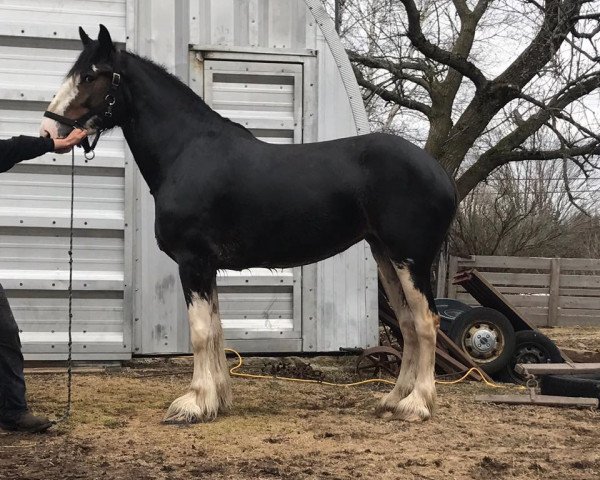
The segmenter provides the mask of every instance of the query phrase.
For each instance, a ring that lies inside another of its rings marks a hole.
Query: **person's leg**
[[[17,418],[27,410],[27,406],[25,394],[26,389],[23,371],[23,357],[21,351],[21,345],[19,337],[19,330],[14,318],[3,288],[0,284],[0,420],[5,420]]]
[[[24,362],[22,354],[18,328],[10,307],[2,285],[0,285],[0,428],[33,433],[42,432],[48,429],[53,423],[46,418],[34,416],[29,412],[26,400],[26,391],[23,367]]]

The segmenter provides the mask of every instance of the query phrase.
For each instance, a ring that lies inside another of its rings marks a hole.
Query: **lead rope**
[[[74,213],[74,186],[75,164],[75,153],[73,147],[72,151],[71,172],[71,190],[70,213],[70,225],[69,248],[68,252],[69,258],[69,274],[68,297],[68,346],[67,369],[67,403],[65,411],[62,417],[55,421],[55,423],[60,423],[65,421],[70,417],[72,404],[72,320],[73,316],[72,311],[72,295],[73,291],[72,286],[73,262],[73,235]]]

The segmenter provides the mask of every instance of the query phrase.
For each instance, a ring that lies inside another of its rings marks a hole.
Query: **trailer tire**
[[[455,319],[450,328],[449,336],[473,361],[476,365],[488,374],[496,373],[507,365],[515,350],[515,332],[509,320],[501,313],[496,310],[485,307],[476,307],[462,313]]]
[[[545,375],[541,376],[541,381],[540,385],[542,394],[547,395],[552,395],[572,397],[583,397],[600,399],[600,374],[582,374],[577,376],[563,375]]]
[[[524,384],[526,380],[525,376],[520,374],[515,371],[516,364],[521,363],[529,364],[550,363],[563,363],[563,359],[560,351],[551,339],[540,332],[533,330],[524,330],[516,332],[515,338],[515,351],[507,365],[496,374],[498,379],[504,382],[510,382],[518,384]]]

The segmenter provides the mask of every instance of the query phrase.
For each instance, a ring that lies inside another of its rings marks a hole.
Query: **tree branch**
[[[568,34],[576,22],[575,18],[579,13],[581,6],[581,2],[574,0],[546,0],[544,20],[538,33],[530,44],[493,82],[498,84],[513,85],[521,89],[542,69],[558,51]]]
[[[426,116],[429,117],[431,113],[431,108],[427,105],[423,103],[403,97],[371,82],[367,80],[359,69],[353,65],[354,72],[359,85],[380,97],[387,102],[392,102],[404,107],[421,112]]]
[[[447,51],[433,44],[426,39],[422,31],[420,23],[420,14],[413,0],[400,0],[405,7],[408,20],[408,26],[407,35],[413,45],[425,56],[452,68],[468,78],[473,82],[477,89],[483,88],[488,81],[480,70],[474,64],[463,57]]]
[[[463,175],[456,182],[460,199],[464,198],[473,187],[483,179],[487,177],[493,170],[500,166],[511,162],[531,160],[545,160],[558,159],[567,157],[573,159],[578,156],[589,155],[600,155],[600,142],[592,141],[583,146],[544,151],[538,150],[522,150],[507,152],[494,152],[492,155],[487,152],[480,157],[478,161],[465,171]]]
[[[576,201],[572,193],[570,186],[568,175],[568,167],[566,157],[563,161],[562,176],[569,202],[582,213],[590,218],[592,216],[582,208]]]
[[[360,64],[366,67],[386,70],[395,77],[402,80],[408,80],[423,88],[429,92],[431,87],[427,81],[423,78],[405,73],[404,69],[418,70],[423,71],[427,68],[423,63],[414,61],[407,62],[403,61],[398,63],[394,63],[384,58],[379,58],[361,54],[347,49],[348,58],[352,61]]]
[[[581,146],[568,147],[551,150],[521,150],[495,155],[490,157],[491,160],[496,162],[496,167],[510,162],[532,160],[547,160],[558,159],[568,157],[575,157],[585,155],[600,155],[600,142],[593,141]]]

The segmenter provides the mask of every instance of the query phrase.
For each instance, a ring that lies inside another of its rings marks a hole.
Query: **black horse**
[[[311,264],[336,254],[365,238],[372,248],[386,292],[399,319],[405,343],[401,370],[396,386],[380,403],[377,412],[408,420],[428,419],[435,402],[434,366],[436,331],[439,322],[430,285],[430,268],[455,213],[457,201],[454,183],[437,161],[421,149],[398,136],[373,134],[319,143],[296,145],[274,145],[257,140],[247,129],[218,115],[184,84],[152,62],[128,52],[116,50],[105,26],[101,26],[98,40],[92,40],[79,28],[84,48],[49,107],[42,125],[42,135],[63,136],[75,125],[95,131],[120,126],[155,201],[156,218],[155,231],[159,247],[178,264],[188,310],[194,354],[194,371],[190,391],[173,402],[164,420],[172,422],[208,421],[231,405],[231,387],[225,359],[216,290],[217,269],[245,269],[251,267],[283,268]]]

